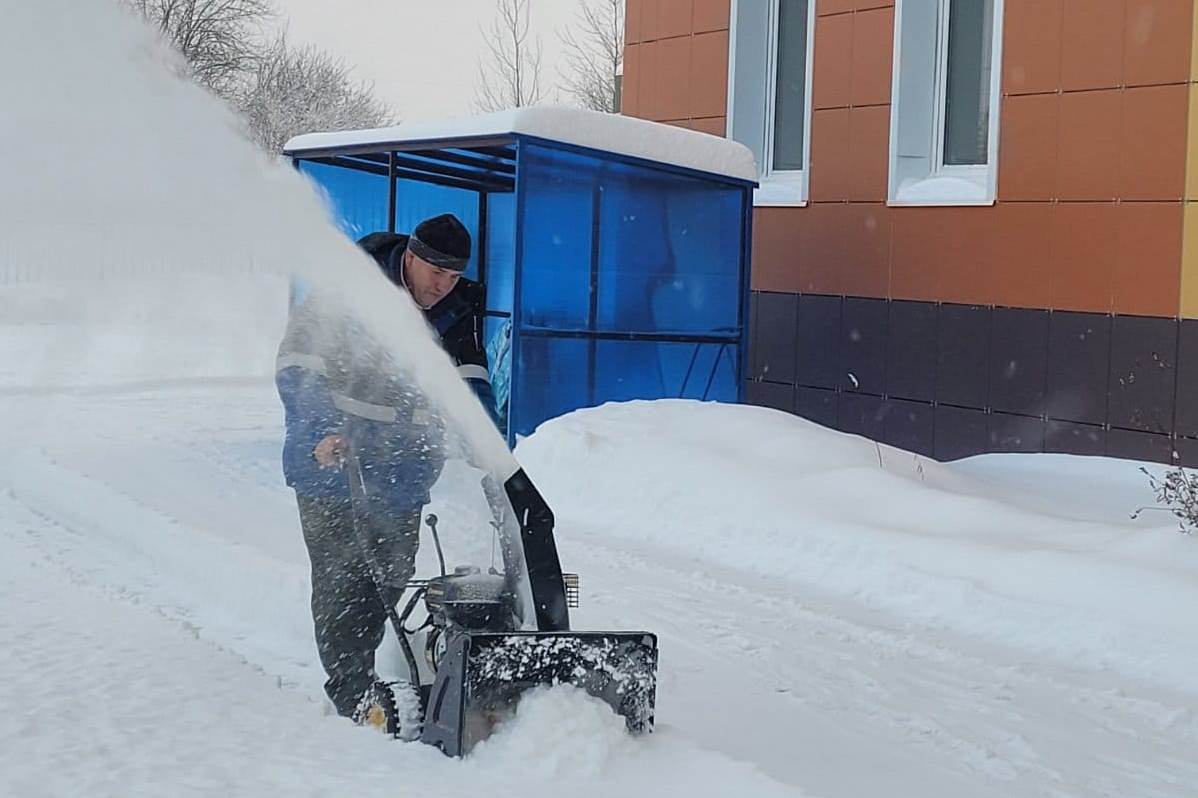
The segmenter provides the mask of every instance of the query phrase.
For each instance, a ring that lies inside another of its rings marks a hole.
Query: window
[[[812,42],[815,0],[733,0],[729,86],[729,130],[732,138],[746,145],[753,151],[761,173],[761,185],[755,196],[756,205],[802,205],[807,199],[808,179]]]
[[[996,194],[999,85],[1001,46],[1002,0],[897,0],[891,136],[889,203],[900,205],[969,205],[992,204]]]

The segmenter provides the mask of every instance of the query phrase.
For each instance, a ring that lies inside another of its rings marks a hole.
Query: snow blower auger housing
[[[567,591],[553,537],[554,514],[521,469],[496,490],[487,490],[495,517],[493,525],[504,569],[463,566],[446,573],[435,518],[428,519],[441,561],[441,576],[408,583],[412,593],[401,613],[392,612],[392,620],[424,709],[420,739],[451,756],[462,756],[491,733],[499,722],[512,714],[522,693],[540,685],[569,684],[585,690],[624,718],[629,732],[637,734],[653,730],[658,642],[649,632],[578,632],[570,630]],[[417,629],[410,629],[406,622],[422,597],[428,617]],[[413,740],[413,730],[407,728],[396,736]],[[423,668],[414,652],[422,647]]]

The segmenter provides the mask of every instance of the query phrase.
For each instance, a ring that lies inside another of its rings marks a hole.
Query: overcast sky
[[[458,116],[470,113],[479,60],[486,52],[479,26],[489,24],[495,13],[495,0],[339,0],[276,0],[294,43],[313,43],[341,57],[356,68],[354,75],[373,82],[379,95],[406,121]],[[561,50],[555,31],[568,25],[574,18],[578,0],[530,0],[534,31],[540,34],[544,50],[543,84],[552,88],[557,84]]]

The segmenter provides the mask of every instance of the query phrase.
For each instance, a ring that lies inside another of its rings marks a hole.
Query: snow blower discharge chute
[[[451,756],[463,756],[514,712],[521,694],[536,686],[570,684],[607,703],[633,734],[653,731],[658,641],[648,632],[572,632],[568,610],[577,597],[577,577],[562,574],[553,534],[554,515],[522,469],[501,484],[488,476],[483,483],[494,518],[491,524],[503,567],[458,566],[447,572],[435,515],[426,519],[435,543],[440,575],[409,580],[402,600],[388,614],[407,665],[408,679],[375,689],[367,699],[369,722],[406,741],[422,740]],[[350,457],[351,492],[364,490],[356,465]],[[427,615],[422,622],[412,627],[412,616],[422,602]]]

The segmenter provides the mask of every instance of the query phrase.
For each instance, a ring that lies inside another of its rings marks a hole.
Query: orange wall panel
[[[1061,82],[1063,0],[1005,0],[1003,67],[1003,92],[1011,94],[1057,91]]]
[[[997,269],[995,249],[997,232],[996,228],[997,218],[993,208],[980,207],[935,208],[936,214],[934,221],[938,223],[941,231],[932,244],[938,265],[937,281],[939,297],[942,301],[966,304],[991,304],[993,275]]]
[[[1058,196],[1058,160],[1060,95],[1050,94],[1008,96],[1003,99],[1001,113],[998,193],[1001,200],[1051,200]]]
[[[641,9],[640,14],[640,42],[654,41],[658,38],[657,31],[658,6],[662,0],[640,0]]]
[[[694,0],[693,13],[693,33],[699,33],[720,30],[728,30],[730,26],[730,0]]]
[[[646,119],[655,119],[658,115],[658,87],[660,76],[658,68],[658,55],[660,47],[660,43],[656,41],[646,41],[640,45],[639,51],[642,74],[637,80],[638,99],[637,104],[637,116]]]
[[[891,208],[892,241],[891,246],[890,290],[893,299],[936,301],[940,295],[939,276],[941,272],[943,257],[939,245],[944,240],[939,237],[943,234],[942,209],[930,208]]]
[[[991,270],[991,296],[993,304],[1014,307],[1048,308],[1050,304],[1052,276],[1053,205],[1040,203],[1002,203],[997,206],[997,239],[994,251],[997,268]]]
[[[1124,83],[1129,86],[1141,86],[1184,82],[1188,79],[1191,55],[1193,0],[1126,0],[1124,35]]]
[[[641,52],[644,45],[636,44],[626,44],[624,51],[624,69],[620,101],[621,105],[620,112],[628,116],[639,116],[639,81],[644,79],[644,70],[641,63]]]
[[[851,76],[850,103],[854,106],[889,103],[891,94],[891,77],[893,60],[894,10],[891,6],[851,14],[852,24]]]
[[[705,118],[698,118],[692,119],[692,129],[709,134],[722,137],[726,135],[726,119],[723,115],[719,117]]]
[[[1186,128],[1188,112],[1188,93],[1186,84],[1128,89],[1123,92],[1121,158],[1119,196],[1126,200],[1181,200],[1185,194]]]
[[[809,293],[840,294],[844,292],[844,278],[850,234],[851,211],[849,205],[844,203],[815,203],[800,212],[799,245],[802,255],[799,260],[800,291]]]
[[[658,90],[654,112],[652,118],[658,120],[680,119],[689,117],[692,38],[688,36],[657,40],[657,60],[656,65]]]
[[[1157,203],[1128,202],[1117,205],[1118,248],[1114,284],[1114,308],[1117,313],[1162,316],[1175,316],[1179,313],[1181,264],[1183,204],[1179,203]]]
[[[846,251],[841,288],[845,295],[884,298],[889,295],[889,280],[891,236],[890,209],[883,203],[855,203],[847,205],[846,220],[847,231]]]
[[[1064,0],[1062,35],[1062,88],[1068,91],[1119,87],[1123,74],[1124,0]]]
[[[846,194],[850,201],[885,202],[887,195],[890,107],[886,106],[857,107],[849,109],[849,155]]]
[[[833,16],[817,18],[815,28],[812,85],[813,109],[847,107],[850,102],[851,90],[853,18],[852,13]]]
[[[1086,92],[1064,93],[1061,98],[1059,153],[1059,190],[1061,199],[1105,201],[1117,197],[1120,169],[1120,131],[1122,115],[1122,92],[1117,89]]]
[[[625,45],[638,43],[642,41],[641,24],[641,15],[645,0],[626,0],[625,7]]]
[[[857,0],[815,0],[816,4],[816,11],[817,15],[827,15],[844,13],[855,9]]]
[[[692,29],[692,0],[656,0],[657,14],[654,34],[656,38],[661,39],[691,35]]]
[[[695,34],[692,40],[690,83],[689,116],[694,117],[714,117],[726,115],[727,110],[727,84],[729,47],[727,30]]]
[[[1113,310],[1113,284],[1117,252],[1117,203],[1061,203],[1054,209],[1052,250],[1055,261],[1051,277],[1051,308],[1058,310],[1109,313]]]
[[[800,259],[804,254],[803,249],[799,244],[799,233],[793,208],[759,208],[754,211],[753,228],[751,285],[754,290],[796,293],[801,290],[799,270]]]
[[[812,116],[810,174],[810,196],[813,201],[845,201],[848,197],[851,173],[850,126],[850,108],[813,111]]]

